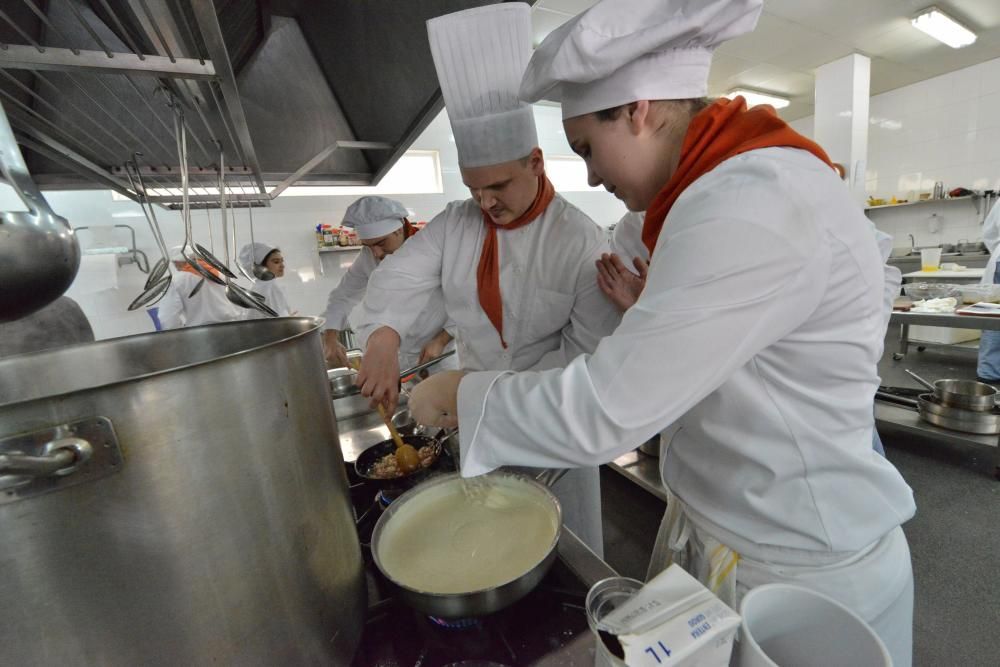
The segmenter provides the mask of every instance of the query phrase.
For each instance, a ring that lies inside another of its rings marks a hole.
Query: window
[[[406,152],[393,166],[377,186],[290,186],[278,196],[312,196],[380,194],[389,195],[439,193],[443,192],[439,154],[437,150],[412,150]],[[168,195],[181,196],[180,189],[172,188],[168,189],[149,187],[151,196]],[[197,186],[197,192],[188,191],[192,194],[209,195],[218,195],[218,188]],[[242,188],[231,185],[226,189],[236,194],[249,194],[249,185]],[[112,191],[112,200],[117,201],[128,201],[128,198]]]
[[[589,186],[588,181],[587,167],[583,159],[575,156],[560,156],[545,156],[545,165],[546,173],[557,192],[603,191],[603,187],[599,186],[595,188]]]
[[[278,196],[367,195],[376,194],[389,195],[443,193],[439,155],[437,150],[412,150],[406,152],[393,166],[377,186],[291,186]]]

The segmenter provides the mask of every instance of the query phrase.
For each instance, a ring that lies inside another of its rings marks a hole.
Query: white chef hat
[[[277,247],[263,243],[256,242],[244,245],[241,249],[239,253],[238,259],[243,268],[249,272],[251,271],[254,265],[262,265],[268,254],[277,249]]]
[[[719,44],[754,30],[764,0],[602,0],[551,33],[537,49],[527,67],[520,89],[521,98],[531,103],[544,99],[561,102],[564,119],[645,99],[651,100],[700,98],[706,95],[712,53]]]
[[[538,144],[532,108],[520,100],[518,94],[523,72],[531,53],[531,31],[530,8],[527,4],[518,2],[491,5],[453,13],[427,21],[431,51],[451,124],[461,167],[477,167],[498,164],[526,157]]]
[[[402,227],[404,218],[408,216],[408,211],[400,202],[381,196],[366,196],[359,199],[350,205],[345,213],[342,223],[345,227],[354,228],[359,239],[364,240],[380,238],[389,234]]]

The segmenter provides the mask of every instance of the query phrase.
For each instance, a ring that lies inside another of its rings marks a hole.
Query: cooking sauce
[[[398,583],[418,591],[443,594],[469,592],[496,587],[517,579],[541,561],[550,550],[559,527],[554,506],[544,493],[516,477],[490,476],[489,481],[456,479],[423,490],[420,496],[400,507],[384,528],[378,545],[378,554],[384,572]]]

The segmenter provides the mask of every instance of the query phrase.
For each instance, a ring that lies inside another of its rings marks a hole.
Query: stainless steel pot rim
[[[504,582],[486,588],[456,593],[438,593],[425,591],[408,586],[399,582],[385,572],[380,559],[378,547],[380,535],[391,518],[405,503],[410,501],[422,491],[436,486],[449,483],[462,476],[456,472],[433,477],[408,490],[393,501],[377,521],[372,534],[371,545],[372,556],[379,571],[397,587],[419,595],[441,600],[482,595],[501,589],[512,584],[528,574],[537,567],[537,563],[516,577]],[[562,509],[558,499],[548,487],[532,478],[523,474],[509,471],[497,470],[480,477],[504,477],[516,478],[539,491],[550,499],[555,507],[558,523],[556,532],[545,554],[538,562],[544,562],[556,548],[562,532]]]
[[[226,329],[266,327],[278,329],[289,328],[292,323],[308,323],[307,327],[299,331],[257,344],[220,355],[212,354],[203,359],[100,382],[69,387],[59,392],[22,395],[6,401],[0,394],[0,407],[20,404],[35,400],[50,399],[85,391],[91,391],[129,383],[242,356],[289,342],[310,334],[322,326],[324,319],[319,317],[290,317],[274,319],[226,322],[172,330],[151,332],[128,336],[129,342],[138,349],[154,348],[158,345],[169,345],[172,338],[190,337],[190,331],[200,329]],[[121,345],[122,338],[113,338],[46,350],[0,359],[0,373],[9,372],[4,366],[16,366],[28,359],[46,357],[49,362],[58,364],[60,356],[84,348],[94,349],[111,348]],[[154,337],[156,345],[149,345],[148,341]]]

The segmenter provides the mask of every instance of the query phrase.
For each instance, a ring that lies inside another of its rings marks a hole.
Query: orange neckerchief
[[[506,350],[507,344],[503,337],[503,314],[499,275],[500,269],[497,230],[512,230],[529,224],[543,213],[555,196],[554,187],[544,173],[538,177],[538,192],[531,206],[517,219],[506,225],[498,225],[491,220],[487,212],[483,211],[483,219],[487,229],[477,270],[477,289],[480,304],[499,334],[502,345]]]
[[[769,147],[789,147],[807,150],[833,168],[830,159],[819,145],[797,133],[778,117],[771,106],[757,106],[748,110],[744,99],[738,96],[732,100],[721,98],[699,113],[692,119],[684,137],[677,169],[671,178],[658,194],[647,210],[642,231],[642,241],[652,254],[666,217],[677,198],[691,183],[729,158],[748,151]]]
[[[184,261],[182,266],[180,268],[181,271],[185,271],[201,277],[205,277],[202,274],[192,267],[189,261]],[[198,260],[199,265],[217,277],[221,276],[220,275],[219,271],[213,267],[204,260]]]

